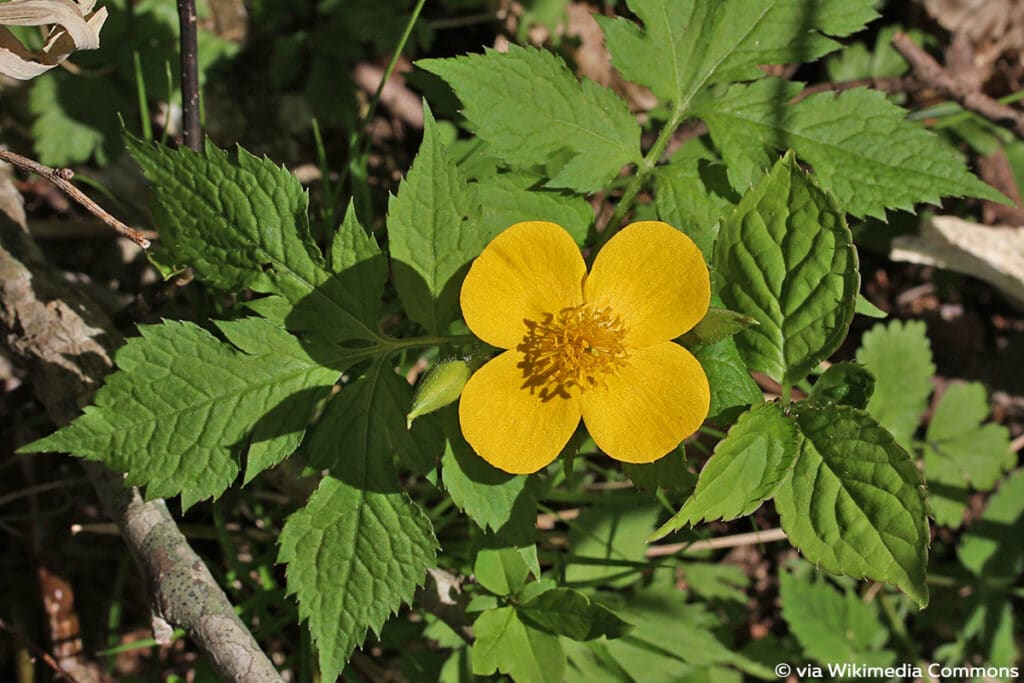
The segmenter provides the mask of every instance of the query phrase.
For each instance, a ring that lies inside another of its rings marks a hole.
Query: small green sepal
[[[731,336],[752,325],[757,325],[758,321],[754,317],[726,309],[711,307],[703,319],[691,330],[678,339],[686,347],[712,344]]]
[[[416,391],[407,418],[407,426],[411,426],[414,419],[437,410],[456,401],[460,396],[474,369],[469,360],[465,358],[459,357],[438,362],[426,374]]]

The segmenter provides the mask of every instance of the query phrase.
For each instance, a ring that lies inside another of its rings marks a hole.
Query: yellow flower
[[[709,273],[698,248],[690,239],[664,222],[636,222],[619,231],[600,251],[589,274],[577,246],[562,227],[550,222],[519,222],[498,235],[474,261],[461,290],[461,306],[467,325],[481,340],[506,350],[473,374],[462,393],[459,411],[462,432],[473,449],[493,466],[512,473],[533,473],[553,461],[583,419],[597,446],[613,458],[630,463],[652,462],[668,453],[701,425],[709,410],[710,394],[706,373],[691,353],[671,340],[692,328],[707,312],[710,296]]]

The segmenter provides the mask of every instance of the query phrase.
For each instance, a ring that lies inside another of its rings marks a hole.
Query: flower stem
[[[479,340],[473,335],[440,335],[436,336],[428,336],[405,338],[399,339],[386,337],[382,339],[380,344],[385,347],[385,351],[389,353],[400,350],[419,347],[440,346],[448,344],[461,345],[475,343]]]
[[[657,165],[670,139],[685,117],[686,111],[685,103],[675,108],[669,120],[660,132],[658,137],[637,167],[636,172],[624,191],[611,217],[605,226],[604,230],[598,233],[595,241],[593,253],[597,252],[600,247],[618,230],[623,219],[632,207],[635,198],[646,182],[647,178]]]

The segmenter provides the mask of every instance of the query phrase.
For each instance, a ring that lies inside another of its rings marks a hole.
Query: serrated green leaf
[[[654,170],[656,208],[659,219],[677,228],[689,236],[700,249],[706,260],[710,260],[721,220],[728,215],[740,198],[728,183],[725,166],[708,161],[707,159],[690,158],[674,159],[669,163]]]
[[[281,533],[278,561],[287,564],[288,591],[298,597],[300,618],[306,620],[319,649],[319,664],[324,680],[334,680],[355,648],[361,644],[369,627],[378,633],[385,620],[404,602],[410,601],[417,586],[422,583],[426,569],[433,565],[436,543],[429,519],[394,483],[389,491],[372,490],[368,481],[366,488],[328,476],[323,480],[304,508],[289,517]]]
[[[687,525],[720,519],[729,520],[752,513],[766,500],[772,496],[788,473],[798,452],[799,435],[793,420],[784,414],[780,405],[763,403],[746,412],[717,445],[712,455],[701,471],[695,491],[678,512],[651,536],[649,540],[655,540]]]
[[[341,305],[369,328],[376,329],[380,308],[380,300],[388,275],[386,260],[375,240],[360,224],[356,215],[354,203],[350,202],[343,221],[333,235],[329,252],[329,269],[337,278],[337,289]]]
[[[610,90],[586,79],[579,83],[559,57],[548,51],[512,45],[506,54],[493,51],[449,59],[420,60],[417,65],[447,81],[464,105],[463,112],[477,136],[488,143],[491,153],[517,168],[529,168],[567,154],[568,159],[547,183],[549,187],[570,189],[585,193],[599,190],[626,165],[640,162],[640,128],[624,102]]]
[[[995,585],[1005,585],[1015,580],[1024,569],[1024,547],[1020,542],[1024,528],[1024,469],[1018,469],[1006,479],[988,501],[982,517],[969,528],[957,549],[957,554],[961,562],[967,569],[986,582]]]
[[[793,149],[801,159],[813,165],[816,178],[835,196],[843,210],[860,217],[871,216],[885,219],[885,208],[912,210],[916,203],[938,204],[943,196],[972,196],[1005,202],[1004,196],[969,173],[960,154],[922,126],[905,120],[906,111],[889,102],[884,93],[863,89],[851,89],[839,94],[827,93],[814,94],[794,104],[785,104],[802,91],[802,85],[769,78],[748,85],[736,85],[696,105],[694,113],[705,121],[726,163],[733,186],[741,191],[755,183],[773,162],[773,150]]]
[[[442,419],[448,439],[442,462],[442,481],[454,503],[464,512],[483,530],[511,532],[515,540],[527,540],[520,537],[534,528],[536,516],[536,496],[527,476],[508,474],[493,467],[475,453],[462,436],[454,410],[442,411]]]
[[[613,639],[621,637],[632,630],[632,625],[622,620],[614,612],[603,605],[593,602],[585,594],[570,588],[562,587],[547,591],[517,606],[517,611],[521,620],[537,628],[578,641],[585,641],[603,637]]]
[[[476,185],[483,213],[481,222],[487,234],[496,234],[514,223],[531,220],[542,220],[556,223],[565,228],[577,243],[582,245],[587,236],[590,225],[594,222],[594,212],[589,202],[580,196],[554,190],[532,187],[542,180],[533,174],[510,172],[482,178]]]
[[[865,602],[853,591],[840,592],[823,579],[799,578],[786,570],[780,576],[780,598],[783,617],[808,657],[824,665],[847,663],[871,666],[885,666],[894,662],[897,653],[883,648],[888,639],[888,631],[880,621],[876,602]]]
[[[352,304],[351,279],[330,273],[309,232],[307,194],[291,173],[267,159],[257,158],[239,147],[234,158],[209,143],[201,154],[182,146],[174,150],[158,144],[147,144],[126,134],[125,141],[129,151],[142,168],[155,190],[154,218],[161,234],[161,245],[171,253],[175,261],[193,266],[199,277],[217,287],[231,291],[251,290],[280,296],[289,305],[275,309],[290,330],[315,331],[336,340],[355,338],[374,340],[378,335],[346,307]],[[380,261],[364,261],[370,271],[380,268]],[[357,279],[367,275],[358,267]]]
[[[693,0],[628,0],[627,5],[645,26],[643,30],[627,19],[595,16],[604,30],[607,45],[617,69],[628,79],[647,86],[662,99],[684,105],[704,87],[717,83],[760,78],[765,74],[757,68],[765,64],[799,63],[813,60],[841,46],[826,35],[841,37],[857,31],[877,16],[870,0],[818,2],[812,7],[798,0],[728,0],[710,3]]]
[[[506,547],[493,549],[487,548],[481,549],[477,554],[473,569],[476,579],[484,588],[498,596],[507,596],[518,591],[524,584],[531,570],[517,548]]]
[[[835,364],[829,367],[817,380],[814,384],[808,398],[812,400],[845,404],[863,410],[867,405],[874,391],[875,377],[866,367],[857,363],[848,361]]]
[[[716,636],[714,629],[721,624],[719,617],[707,611],[702,603],[687,603],[687,593],[672,587],[655,585],[632,596],[616,611],[624,618],[637,626],[631,633],[621,638],[605,643],[609,653],[628,671],[645,671],[644,680],[679,681],[688,671],[676,667],[671,676],[667,675],[672,669],[670,663],[661,661],[663,655],[696,667],[729,665],[758,678],[771,679],[772,673],[770,669],[750,659]],[[647,677],[645,660],[658,667],[664,675]]]
[[[306,451],[313,466],[331,470],[304,508],[288,518],[281,535],[278,561],[287,564],[288,590],[298,596],[300,618],[306,619],[319,651],[319,664],[325,680],[333,680],[370,628],[378,633],[386,618],[411,599],[427,568],[433,565],[436,542],[429,519],[399,486],[393,463],[393,450],[419,447],[405,427],[404,415],[408,408],[409,386],[381,361],[376,361],[365,375],[349,384],[330,401],[310,436]]]
[[[698,347],[692,350],[695,356],[701,364],[709,380],[711,396],[709,415],[712,419],[718,417],[725,411],[731,408],[756,404],[764,401],[764,395],[748,371],[732,338],[727,338],[715,344]]]
[[[566,656],[558,637],[524,624],[519,618],[515,609],[511,607],[502,607],[482,613],[474,623],[473,628],[476,639],[472,648],[473,673],[479,675],[490,675],[497,671],[508,674],[518,683],[562,683],[565,674]]]
[[[571,526],[569,541],[570,550],[577,557],[602,562],[593,564],[570,562],[565,570],[565,581],[571,583],[605,581],[618,584],[636,582],[641,576],[628,565],[643,560],[646,549],[645,539],[652,529],[661,506],[638,497],[635,493],[621,496],[609,496],[607,501],[583,511]]]
[[[910,456],[872,416],[863,411],[843,405],[801,403],[796,419],[804,440],[791,476],[783,482],[774,499],[784,528],[792,544],[802,552],[808,560],[830,571],[895,584],[923,607],[929,601],[925,573],[930,538],[921,476]]]
[[[24,448],[37,451],[66,451],[91,460],[100,460],[114,470],[125,472],[127,484],[145,486],[148,498],[181,495],[183,509],[223,492],[238,475],[240,457],[247,435],[271,410],[294,413],[284,425],[300,431],[311,418],[313,407],[353,359],[353,350],[335,348],[333,360],[318,350],[313,354],[287,333],[268,322],[255,318],[224,325],[225,332],[234,332],[244,351],[239,351],[190,322],[171,322],[138,328],[142,336],[130,340],[114,357],[119,371],[110,376],[82,416],[54,434]]]
[[[653,462],[644,464],[622,463],[622,471],[632,482],[635,488],[649,495],[655,495],[659,489],[688,492],[692,490],[696,483],[696,476],[687,469],[685,453],[682,444],[667,455]]]
[[[481,208],[474,188],[462,179],[449,153],[438,137],[437,127],[429,108],[424,104],[424,138],[413,164],[400,186],[397,195],[391,197],[388,206],[389,246],[393,262],[395,286],[410,317],[434,334],[442,333],[449,322],[457,318],[459,290],[465,267],[500,229],[488,233],[481,224]]]
[[[841,344],[853,315],[859,284],[856,253],[844,214],[829,195],[818,187],[800,168],[791,153],[786,155],[756,187],[749,191],[722,226],[715,247],[713,281],[726,308],[752,316],[759,322],[735,335],[736,344],[748,366],[790,386],[803,378]]]
[[[601,642],[592,641],[583,643],[566,639],[563,643],[568,659],[565,683],[633,683],[633,678],[612,660]]]
[[[924,323],[919,321],[892,321],[888,325],[877,324],[863,336],[861,346],[856,355],[857,361],[865,366],[876,378],[875,389],[867,406],[867,411],[876,417],[881,424],[888,429],[903,448],[909,448],[912,436],[917,429],[932,389],[930,380],[936,372]]]

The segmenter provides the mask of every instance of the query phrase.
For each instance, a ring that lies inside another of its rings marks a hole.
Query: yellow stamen
[[[557,396],[568,397],[571,389],[581,390],[604,384],[604,378],[625,363],[628,354],[624,345],[625,330],[618,316],[614,316],[609,308],[597,309],[588,303],[546,314],[541,321],[526,321],[527,331],[517,349],[524,355],[518,367],[522,369],[525,380],[524,386],[536,390],[543,401]]]

